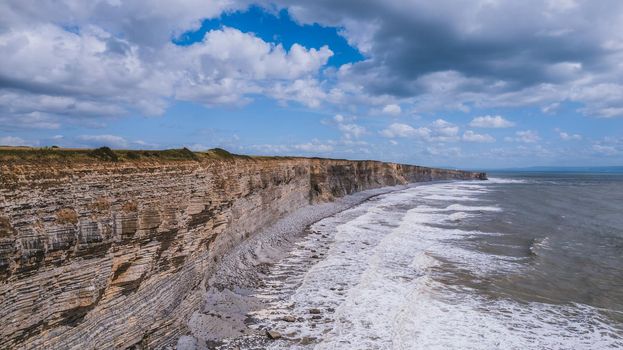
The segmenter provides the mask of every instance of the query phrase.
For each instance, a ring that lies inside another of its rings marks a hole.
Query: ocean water
[[[269,348],[334,349],[623,349],[623,179],[622,175],[533,173],[494,175],[489,181],[451,182],[424,184],[376,197],[358,206],[314,224],[310,232],[286,258],[271,267],[265,278],[265,286],[255,291],[255,296],[265,301],[266,308],[252,314],[253,328],[278,330],[285,338],[259,346]],[[286,315],[297,319],[285,321]]]

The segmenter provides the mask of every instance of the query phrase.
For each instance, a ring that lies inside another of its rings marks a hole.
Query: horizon
[[[188,1],[169,4],[145,2],[99,1],[87,4],[45,1],[32,5],[9,1],[0,5],[0,145],[41,147],[57,145],[64,148],[169,149],[186,147],[194,151],[222,148],[236,154],[313,157],[361,160],[365,159],[458,169],[506,169],[536,167],[612,167],[623,166],[623,36],[620,32],[623,2],[606,0],[599,6],[587,1],[553,0],[544,2],[480,1],[465,4],[443,1],[432,4],[424,1],[309,2],[272,0],[212,2]]]

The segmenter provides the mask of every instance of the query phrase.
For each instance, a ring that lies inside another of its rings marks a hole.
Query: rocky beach
[[[363,192],[337,200],[323,218],[300,230],[309,210],[315,212],[314,206],[302,209],[240,246],[214,275],[200,310],[191,317],[189,333],[178,340],[177,349],[445,349],[449,348],[472,349],[617,349],[623,346],[623,296],[616,286],[621,283],[620,264],[621,235],[617,201],[621,199],[621,177],[611,174],[564,175],[552,173],[529,176],[494,177],[487,181],[429,182]],[[592,206],[575,205],[568,199],[577,195]],[[535,192],[544,200],[544,205],[535,205]],[[299,227],[292,234],[284,227]]]
[[[312,236],[316,244],[307,248],[302,255],[297,255],[299,259],[296,271],[301,275],[326,254],[330,241],[329,236],[310,229],[313,224],[360,204],[374,197],[407,188],[408,184],[367,190],[346,196],[329,203],[314,204],[297,210],[243,242],[222,259],[214,274],[208,281],[209,286],[199,310],[192,315],[189,324],[190,334],[179,338],[176,349],[187,349],[232,348],[242,346],[248,348],[261,348],[273,340],[289,337],[273,329],[255,327],[252,315],[267,308],[268,300],[256,297],[263,288],[273,289],[283,301],[300,283],[283,284],[291,272],[281,274],[273,269],[275,264],[288,258],[303,240]],[[322,311],[310,308],[309,314],[296,315],[292,314],[293,310],[283,310],[283,314],[272,316],[285,322],[299,322],[309,318],[320,320]],[[304,342],[311,340],[293,338],[292,343]]]

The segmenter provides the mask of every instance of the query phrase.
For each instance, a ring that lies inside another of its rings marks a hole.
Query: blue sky
[[[196,151],[219,146],[236,153],[315,156],[358,159],[375,159],[428,165],[473,168],[492,168],[544,165],[623,165],[623,35],[619,33],[623,5],[613,0],[602,7],[575,0],[474,2],[470,6],[449,1],[430,2],[424,1],[251,1],[206,2],[189,0],[170,5],[117,1],[95,1],[91,4],[44,1],[33,7],[9,1],[0,5],[0,144],[41,146],[139,148],[167,148],[188,147]]]

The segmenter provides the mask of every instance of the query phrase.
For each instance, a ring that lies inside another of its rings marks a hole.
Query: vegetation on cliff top
[[[248,156],[234,154],[220,148],[216,148],[200,152],[194,152],[186,148],[178,149],[156,150],[113,150],[108,147],[102,147],[94,149],[80,149],[52,147],[12,147],[0,146],[0,162],[10,162],[14,163],[25,162],[107,162],[160,161],[197,161],[206,159],[231,160],[238,158],[253,158]]]

